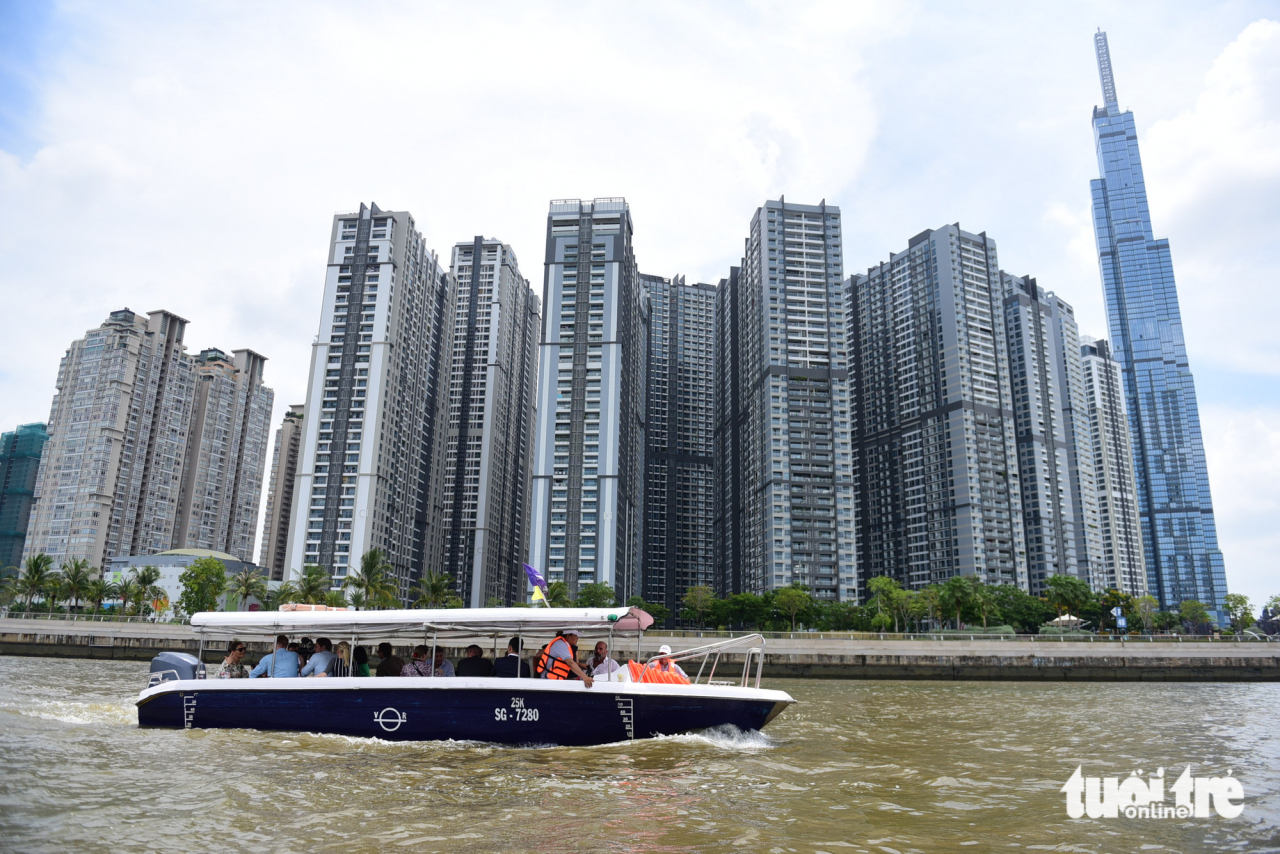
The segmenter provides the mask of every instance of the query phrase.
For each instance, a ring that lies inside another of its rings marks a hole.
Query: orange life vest
[[[558,641],[565,641],[576,661],[576,648],[564,636],[558,636],[544,647],[535,661],[534,673],[535,677],[559,680],[568,680],[578,678],[573,672],[566,660],[551,657],[549,652],[552,646]]]

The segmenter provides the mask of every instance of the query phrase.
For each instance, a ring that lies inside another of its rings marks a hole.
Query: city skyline
[[[1229,32],[1221,21],[1211,21],[1195,35],[1201,42],[1186,50],[1188,37],[1175,32],[1172,44],[1179,45],[1179,64],[1187,67],[1172,70],[1161,51],[1149,49],[1154,36],[1145,36],[1148,50],[1134,49],[1139,32],[1133,26],[1117,26],[1108,20],[1121,14],[1094,15],[1111,34],[1120,78],[1125,83],[1121,96],[1125,106],[1133,105],[1139,116],[1139,137],[1145,149],[1143,150],[1152,202],[1161,233],[1170,235],[1178,265],[1185,314],[1190,328],[1186,333],[1192,357],[1196,361],[1198,378],[1208,393],[1219,397],[1208,401],[1202,392],[1202,409],[1206,412],[1206,435],[1220,527],[1224,528],[1223,547],[1231,564],[1229,579],[1231,590],[1241,588],[1233,543],[1226,533],[1226,519],[1233,512],[1246,522],[1258,516],[1272,500],[1268,493],[1256,491],[1259,475],[1241,469],[1229,469],[1243,486],[1230,488],[1226,501],[1234,500],[1237,507],[1223,507],[1223,495],[1228,490],[1214,460],[1215,440],[1224,453],[1240,455],[1249,450],[1250,466],[1264,472],[1268,470],[1270,456],[1259,465],[1251,456],[1257,452],[1270,453],[1265,405],[1262,409],[1239,406],[1243,397],[1257,398],[1264,402],[1274,401],[1276,396],[1266,393],[1229,396],[1232,386],[1246,390],[1269,389],[1265,373],[1236,372],[1222,382],[1226,368],[1248,363],[1239,356],[1241,349],[1253,346],[1250,342],[1256,338],[1250,330],[1257,328],[1258,318],[1245,318],[1231,340],[1209,334],[1216,317],[1226,316],[1216,308],[1211,297],[1207,303],[1205,296],[1214,290],[1206,287],[1205,262],[1195,260],[1197,256],[1205,260],[1205,240],[1221,230],[1209,228],[1193,234],[1186,221],[1189,201],[1201,185],[1195,169],[1187,177],[1172,175],[1168,164],[1177,159],[1171,146],[1175,132],[1181,133],[1182,147],[1204,156],[1197,162],[1212,167],[1222,159],[1211,150],[1202,135],[1182,133],[1191,129],[1192,121],[1179,118],[1179,113],[1217,115],[1213,110],[1226,109],[1209,102],[1219,95],[1219,101],[1232,90],[1231,75],[1246,80],[1260,49],[1270,43],[1272,27],[1265,23],[1251,25],[1252,17],[1232,25]],[[1036,157],[1046,161],[1037,167],[1063,171],[1063,184],[1074,182],[1075,188],[1042,192],[1013,191],[1003,179],[993,190],[983,190],[1016,216],[1036,221],[1055,210],[1054,204],[1067,203],[1072,210],[1086,212],[1085,219],[1054,220],[1051,239],[1026,241],[1024,228],[1020,233],[1005,226],[1009,213],[988,217],[986,210],[975,208],[975,199],[954,187],[943,187],[943,197],[937,203],[921,204],[909,185],[898,207],[879,208],[887,224],[874,229],[846,228],[846,233],[859,234],[857,245],[846,238],[845,257],[848,270],[859,270],[898,245],[901,235],[914,233],[923,227],[935,227],[938,222],[978,223],[1001,239],[1003,264],[1017,271],[1034,271],[1043,286],[1069,298],[1080,317],[1080,332],[1105,337],[1106,327],[1098,322],[1102,315],[1095,260],[1073,266],[1060,262],[1066,248],[1081,243],[1085,256],[1092,255],[1091,235],[1088,235],[1087,200],[1080,198],[1079,179],[1095,169],[1085,137],[1075,134],[1067,145],[1035,147]],[[866,163],[875,161],[896,175],[893,157],[886,157],[883,145],[897,137],[891,113],[883,110],[878,121],[879,129],[873,137],[882,141],[870,148],[858,148],[861,143],[853,139],[854,160],[863,164],[860,168],[834,166],[829,156],[817,156],[805,163],[806,153],[817,153],[801,136],[790,146],[767,135],[763,139],[769,151],[790,152],[794,163],[805,162],[801,169],[788,175],[776,170],[763,180],[780,185],[774,190],[751,190],[754,200],[746,203],[740,198],[715,198],[715,204],[729,211],[715,214],[713,227],[723,232],[740,232],[742,216],[748,205],[758,204],[758,198],[777,198],[783,191],[789,197],[810,200],[825,195],[829,203],[843,205],[846,221],[854,207],[848,176],[865,174]],[[247,276],[238,271],[236,277],[257,283],[268,273],[277,281],[290,282],[282,288],[272,289],[256,283],[254,287],[262,292],[253,301],[237,300],[247,306],[266,307],[257,312],[282,331],[269,330],[266,337],[248,336],[255,348],[272,354],[272,377],[281,407],[285,400],[301,398],[297,367],[297,343],[275,344],[285,329],[296,327],[289,335],[309,340],[316,325],[314,319],[315,298],[298,289],[302,279],[314,279],[314,274],[294,275],[290,270],[254,263]],[[731,245],[739,238],[710,240],[704,235],[697,237],[700,245],[714,245],[714,252],[727,256],[728,263],[689,251],[681,241],[660,239],[666,227],[658,213],[662,207],[643,195],[630,199],[644,228],[640,241],[643,248],[642,267],[648,269],[685,269],[690,280],[717,281],[737,253]],[[1048,45],[1051,55],[1044,61],[1056,73],[1080,81],[1070,87],[1078,96],[1062,99],[1062,88],[1052,90],[1053,97],[1044,99],[1054,102],[1052,121],[1067,129],[1080,123],[1085,111],[1096,101],[1096,73],[1089,56],[1088,36],[1095,28],[1082,22],[1072,33],[1069,63],[1058,47],[1056,37]],[[5,427],[43,419],[49,393],[52,391],[51,373],[46,363],[34,372],[23,369],[22,359],[10,359],[7,377],[10,382],[23,382],[39,388],[37,392],[23,394],[20,389],[3,397],[8,415]],[[508,229],[499,215],[493,224],[479,221],[444,230],[434,226],[427,233],[450,235],[461,233],[500,234],[527,255],[538,244],[529,242],[529,221],[539,221],[538,208],[545,210],[545,200],[565,193],[561,179],[558,188],[543,193],[538,203],[519,202],[508,207],[525,223]],[[6,179],[40,182],[41,174],[37,166],[47,162],[48,155],[58,150],[54,144],[60,138],[53,132],[50,144],[24,153],[6,144],[4,150],[16,152],[18,172],[6,172]],[[611,177],[590,169],[569,182],[601,186],[605,193],[581,193],[583,196],[630,192],[635,184],[634,167],[620,164],[617,174]],[[415,190],[411,182],[399,196],[381,189],[359,189],[357,198],[377,198],[396,207],[417,211],[420,217],[440,217],[439,213],[430,211],[431,205],[423,205],[421,190]],[[106,312],[139,301],[113,285],[111,271],[100,279],[103,285],[92,306],[92,314],[99,318]],[[60,290],[74,285],[77,270],[74,257],[41,262],[52,273],[52,287]],[[209,321],[198,310],[187,305],[171,305],[180,314],[200,317],[202,329],[213,329],[220,338],[216,324],[225,323],[229,316],[224,308],[209,313]],[[284,223],[276,242],[287,249],[281,258],[315,257],[314,250],[290,250],[292,224]],[[76,322],[44,336],[60,347],[82,329],[97,322]],[[295,301],[309,317],[295,324],[291,318],[295,310],[288,306],[282,312],[271,301],[295,292],[303,294]],[[351,193],[341,183],[326,189],[324,199],[341,195],[336,201],[320,204],[327,211],[350,204]],[[191,271],[199,281],[207,281],[215,269],[198,252],[191,256],[194,260]],[[129,283],[148,299],[152,287],[146,275]],[[1043,124],[1049,115],[1043,105],[1037,104],[1030,115],[1033,124]],[[1010,89],[999,85],[993,107],[999,113]],[[862,190],[870,193],[870,201],[876,201],[879,195],[875,181],[862,180]],[[1248,259],[1218,252],[1222,264],[1239,265]],[[1239,532],[1233,538],[1241,543],[1253,542],[1255,551],[1261,542],[1259,533],[1241,540]],[[7,274],[16,283],[24,281],[23,267],[19,266]],[[315,206],[305,204],[295,208],[302,215],[296,219],[316,218],[307,211]],[[450,210],[448,217],[469,218],[464,204],[463,210]],[[1070,150],[1068,165],[1064,170],[1056,156]],[[1023,128],[1013,134],[1021,145],[1029,138]],[[35,359],[26,352],[38,353],[41,344],[34,348],[22,348],[23,359]],[[833,190],[818,186],[816,182],[825,175]],[[182,294],[182,300],[194,299],[199,287]],[[33,159],[37,151],[49,149],[45,160]],[[298,261],[294,266],[314,269],[314,262]],[[1082,245],[1080,225],[1084,225],[1088,238]],[[278,192],[271,210],[279,210],[280,201]],[[13,407],[33,397],[26,409]],[[734,28],[748,26],[740,21],[729,22]],[[669,180],[658,180],[657,186],[670,187]],[[731,133],[741,135],[740,126],[735,124]],[[104,187],[108,197],[114,191],[111,185]],[[1048,263],[1036,256],[1048,252]],[[285,380],[295,383],[295,390],[285,385]],[[113,298],[112,304],[102,304],[104,298]],[[1235,120],[1244,121],[1240,116],[1227,115]],[[908,219],[909,225],[900,225],[901,220]],[[20,192],[25,185],[13,185]],[[891,229],[896,236],[884,236]],[[976,185],[982,183],[979,177],[972,182]],[[887,77],[901,83],[903,78]],[[45,372],[43,381],[36,374]],[[1221,205],[1208,206],[1219,211]],[[765,118],[776,115],[766,111]],[[1158,34],[1168,36],[1167,29]],[[1265,317],[1265,311],[1254,312]],[[158,163],[158,171],[166,167]],[[1243,281],[1247,289],[1249,277]],[[159,248],[162,254],[170,250]]]

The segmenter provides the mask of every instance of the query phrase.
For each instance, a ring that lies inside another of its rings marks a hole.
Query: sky
[[[630,203],[641,270],[714,283],[739,261],[751,215],[766,198],[839,205],[844,221],[846,273],[862,270],[905,248],[911,235],[952,222],[995,239],[1003,268],[1028,275],[1074,304],[1082,333],[1108,336],[1089,212],[1089,180],[1097,175],[1090,116],[1101,98],[1091,36],[1099,26],[1108,32],[1120,104],[1135,113],[1155,233],[1170,239],[1230,589],[1260,603],[1280,590],[1280,139],[1280,2],[980,3],[569,3],[283,2],[102,3],[0,0],[0,306],[0,429],[47,419],[60,358],[70,342],[120,308],[167,309],[188,319],[188,348],[252,349],[265,355],[279,420],[289,403],[303,403],[311,341],[317,335],[330,220],[364,202],[412,212],[430,247],[447,259],[453,244],[482,234],[511,244],[538,290],[548,200],[624,196]]]

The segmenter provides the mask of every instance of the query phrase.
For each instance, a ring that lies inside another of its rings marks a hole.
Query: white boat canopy
[[[637,635],[652,625],[654,619],[639,607],[615,608],[520,608],[291,611],[200,612],[191,616],[190,623],[195,633],[207,639],[227,639],[249,635],[293,635],[328,636],[337,639],[352,637],[377,638],[403,637],[424,638],[448,638],[519,634],[553,634],[560,629],[576,628],[586,635]]]

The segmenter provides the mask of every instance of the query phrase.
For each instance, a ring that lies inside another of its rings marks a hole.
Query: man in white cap
[[[674,672],[687,679],[687,675],[678,664],[672,661],[669,657],[672,653],[671,646],[664,644],[659,647],[658,656],[653,662],[657,669],[663,672]]]
[[[592,688],[593,678],[582,670],[576,659],[576,646],[579,636],[577,629],[566,628],[541,652],[536,661],[534,672],[538,678],[565,680],[575,677],[583,681],[586,688]]]

